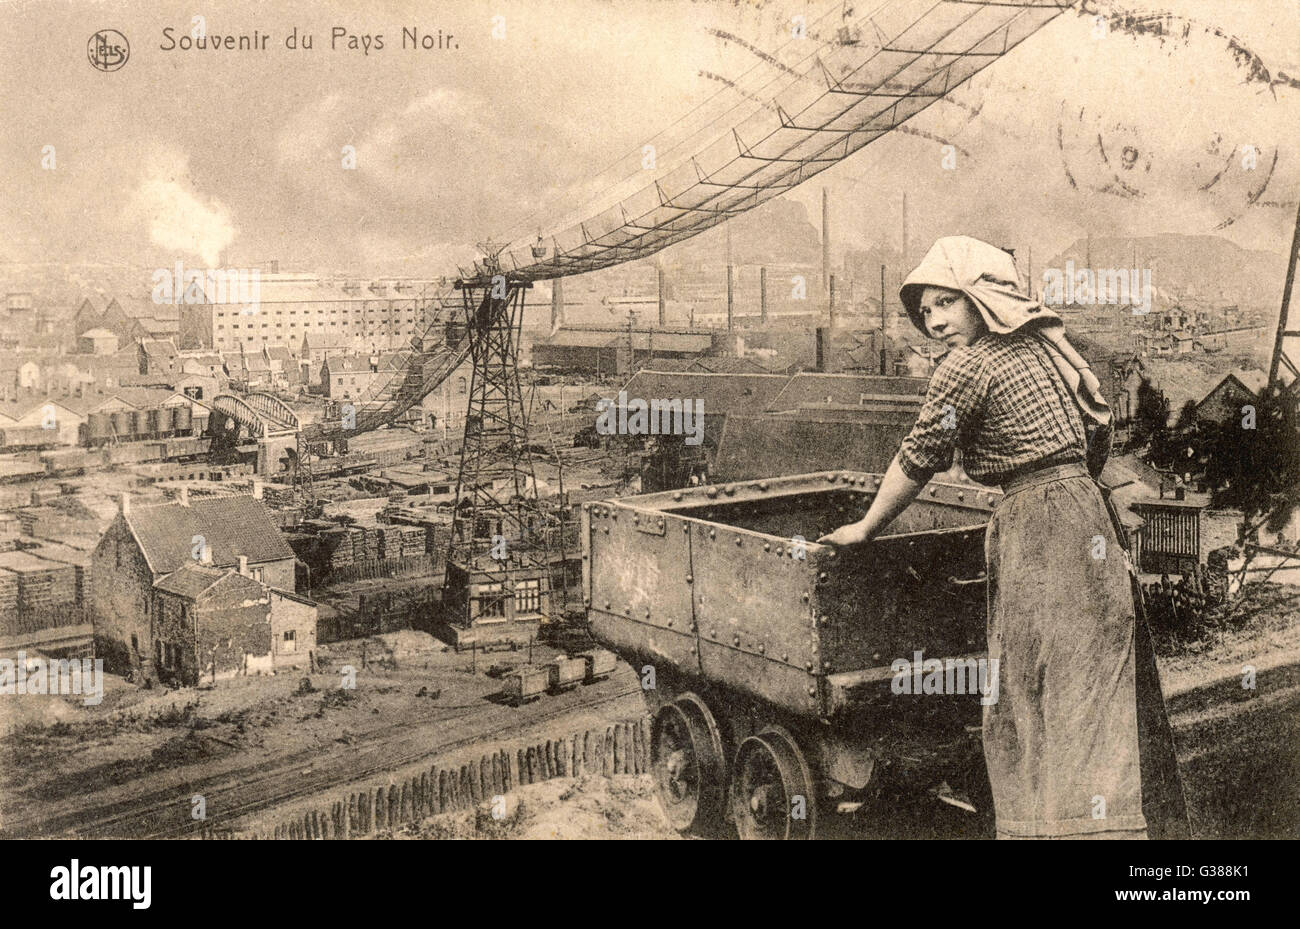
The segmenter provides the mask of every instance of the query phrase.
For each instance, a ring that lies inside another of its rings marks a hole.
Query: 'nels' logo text
[[[106,72],[116,71],[122,67],[129,58],[130,48],[126,37],[119,31],[112,29],[103,29],[93,34],[88,42],[87,53],[91,65],[97,69]]]

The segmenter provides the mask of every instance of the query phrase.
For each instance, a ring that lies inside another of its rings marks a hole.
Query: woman
[[[999,838],[1143,838],[1185,834],[1185,818],[1159,682],[1115,521],[1096,481],[1109,448],[1109,411],[1087,364],[1066,342],[1060,318],[1020,292],[1013,260],[1007,252],[974,238],[940,238],[901,288],[901,299],[914,325],[950,349],[933,374],[919,418],[891,464],[866,515],[819,540],[834,545],[860,544],[880,534],[935,474],[951,467],[956,449],[970,478],[1005,490],[986,528],[985,549],[988,584],[988,656],[998,660],[999,700],[984,709],[983,738]]]

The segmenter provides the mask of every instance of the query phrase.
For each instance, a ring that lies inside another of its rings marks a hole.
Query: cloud
[[[218,267],[223,250],[235,239],[236,231],[231,221],[229,209],[219,200],[204,196],[194,189],[188,170],[188,157],[173,150],[158,150],[148,161],[130,203],[129,211],[134,221],[145,224],[151,243],[164,249],[199,259],[209,267]]]

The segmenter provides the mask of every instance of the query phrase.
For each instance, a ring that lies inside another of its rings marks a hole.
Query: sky
[[[652,141],[664,171],[753,111],[778,70],[759,53],[795,66],[843,20],[846,3],[769,0],[588,0],[335,3],[15,2],[0,3],[0,259],[149,267],[243,265],[278,258],[282,267],[421,277],[451,273],[485,240],[525,239],[610,205],[619,187],[645,178],[643,145]],[[970,234],[1052,255],[1083,235],[1122,236],[1175,232],[1224,235],[1243,247],[1287,252],[1299,195],[1300,1],[1243,0],[1233,3],[1134,0],[1099,11],[1170,12],[1171,36],[1099,28],[1093,16],[1068,12],[906,126],[789,193],[817,217],[822,186],[829,190],[836,245],[898,244],[902,196],[906,191],[913,252],[942,234]],[[192,34],[199,13],[208,36],[265,34],[265,51],[162,48]],[[91,66],[86,47],[93,33],[111,27],[131,42],[127,63],[108,73]],[[443,50],[402,48],[403,27],[445,37]],[[853,10],[855,19],[878,7],[928,7],[933,0],[871,0]],[[284,47],[293,31],[313,36],[312,51]],[[804,16],[809,39],[792,38],[794,15]]]

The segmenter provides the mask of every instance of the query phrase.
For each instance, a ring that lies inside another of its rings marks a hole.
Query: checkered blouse
[[[1003,484],[1013,471],[1041,463],[1055,463],[1085,456],[1086,435],[1079,411],[1042,343],[1031,334],[1018,331],[1003,335],[987,334],[972,344],[951,350],[933,373],[922,410],[910,434],[902,442],[898,457],[901,469],[913,480],[924,482],[952,465],[954,449],[961,448],[963,468],[972,479],[987,485]]]

